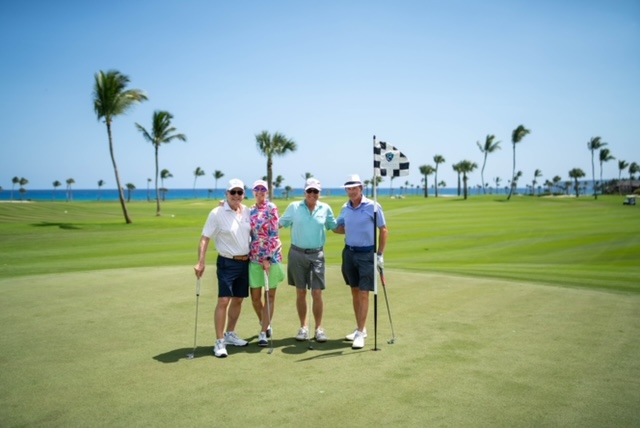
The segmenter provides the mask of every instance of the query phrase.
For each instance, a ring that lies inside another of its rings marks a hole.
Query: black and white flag
[[[409,175],[409,161],[407,157],[395,147],[385,142],[379,141],[381,142],[374,141],[374,176],[378,176],[383,177],[387,176],[394,177]]]

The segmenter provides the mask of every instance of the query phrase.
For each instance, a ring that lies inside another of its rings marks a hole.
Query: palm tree
[[[166,111],[155,111],[152,118],[152,125],[151,132],[148,131],[138,123],[134,123],[145,139],[153,145],[155,156],[155,180],[156,202],[156,216],[161,216],[161,211],[158,183],[159,167],[159,158],[158,154],[161,144],[167,144],[175,139],[183,141],[187,140],[185,134],[176,134],[176,128],[171,125],[171,120],[173,119],[173,115]]]
[[[196,189],[196,181],[198,177],[205,175],[205,171],[203,170],[199,167],[198,166],[194,172],[194,197],[197,198]]]
[[[267,181],[269,188],[269,199],[273,199],[273,189],[272,185],[273,175],[273,156],[282,156],[289,152],[294,152],[297,148],[296,143],[291,139],[289,139],[279,132],[274,133],[272,137],[268,131],[264,130],[259,134],[255,135],[258,151],[267,158]]]
[[[213,176],[215,180],[215,191],[216,193],[217,191],[217,186],[218,180],[222,178],[225,175],[219,170],[215,170],[215,173],[214,171]],[[215,195],[215,193],[214,192],[214,197]]]
[[[150,200],[150,187],[149,187],[152,180],[151,178],[147,178],[147,202],[151,201]],[[158,193],[156,189],[156,198]],[[157,184],[157,180],[156,178],[156,182]],[[156,188],[157,190],[157,185]]]
[[[127,189],[127,202],[130,202],[131,200],[132,191],[136,189],[135,185],[131,183],[127,183],[126,185]]]
[[[553,177],[552,181],[554,185],[554,187],[558,187],[558,189],[562,190],[560,185],[559,184],[562,180],[563,179],[559,176],[557,175]]]
[[[532,195],[535,195],[535,187],[537,183],[537,178],[541,177],[542,175],[542,174],[541,170],[537,169],[536,169],[534,173],[534,177],[532,181]]]
[[[289,198],[289,194],[293,191],[293,188],[291,186],[287,185],[284,189],[284,195],[285,199],[287,199]]]
[[[173,176],[168,169],[163,169],[160,173],[161,182],[161,186],[164,187],[164,179],[170,178],[173,177]]]
[[[19,191],[21,195],[20,200],[23,200],[24,196],[25,195],[27,191],[25,187],[29,182],[26,178],[22,177],[21,179],[20,177],[19,184],[20,186]]]
[[[629,167],[628,171],[630,176],[630,180],[635,180],[635,174],[639,173],[640,171],[640,166],[638,163],[634,162],[632,162],[629,166]]]
[[[514,183],[517,183],[516,174],[516,146],[526,135],[530,133],[530,130],[526,129],[523,125],[519,125],[516,129],[513,130],[512,134],[513,156],[512,181],[512,182],[507,200],[510,200],[514,189]]]
[[[75,182],[76,181],[72,178],[68,178],[66,181],[67,186],[66,189],[66,200],[67,202],[71,200],[73,200],[72,187],[72,186]]]
[[[618,181],[618,188],[620,196],[622,194],[621,189],[621,175],[624,169],[625,169],[630,165],[624,160],[619,160],[618,163],[619,174]]]
[[[615,159],[615,157],[611,154],[609,149],[607,148],[602,148],[599,152],[600,177],[600,182],[601,190],[605,189],[604,188],[604,184],[602,175],[603,169],[603,163]]]
[[[393,195],[393,180],[397,177],[395,177],[391,175],[390,177],[389,175],[390,183],[390,197],[394,196]]]
[[[20,178],[16,176],[15,175],[12,179],[12,183],[11,200],[15,199],[14,198],[14,189],[16,184],[19,184],[20,180]]]
[[[428,196],[428,176],[434,173],[435,171],[434,167],[430,165],[423,165],[419,167],[420,174],[421,173],[424,177],[424,197],[427,198]],[[437,185],[436,188],[437,190]]]
[[[372,180],[367,179],[363,181],[363,191],[365,196],[368,196],[368,188],[371,183],[372,185]],[[306,181],[305,182],[306,184]]]
[[[502,180],[499,176],[493,179],[494,182],[496,187],[496,195],[499,192],[500,184]]]
[[[60,181],[56,180],[52,183],[54,188],[52,195],[52,200],[56,199],[55,198],[55,195],[57,187],[61,186],[61,185]]]
[[[435,164],[434,174],[435,172],[434,178],[434,182],[437,183],[438,181],[438,170],[439,164],[446,162],[445,158],[441,155],[437,154],[433,157]],[[438,186],[435,186],[435,196],[437,199],[438,195]]]
[[[463,179],[464,199],[467,200],[468,190],[468,178],[467,174],[472,172],[477,167],[477,163],[466,160],[462,160],[458,165],[459,172],[463,174]]]
[[[141,91],[137,89],[125,89],[129,81],[128,76],[124,75],[119,72],[114,70],[106,72],[101,71],[95,74],[94,99],[94,110],[97,116],[98,120],[104,119],[107,129],[109,144],[109,149],[116,179],[116,183],[119,193],[119,197],[126,223],[128,224],[132,223],[126,205],[114,153],[111,127],[113,119],[117,116],[125,113],[136,103],[147,100],[147,96]]]
[[[460,196],[461,194],[461,176],[460,163],[457,163],[452,165],[452,169],[457,173],[457,196]]]
[[[308,179],[313,177],[313,174],[309,172],[306,172],[300,176],[304,179],[303,186],[303,190],[305,186],[306,188],[306,182]],[[366,195],[366,184],[364,188]]]
[[[100,200],[101,198],[101,188],[105,183],[103,179],[99,180],[97,184],[98,184],[99,189],[98,191],[98,195],[97,199]]]
[[[569,171],[569,177],[574,179],[574,186],[576,197],[579,197],[579,184],[578,180],[586,175],[585,174],[580,168],[573,168],[573,169]]]
[[[600,136],[596,136],[591,138],[587,144],[588,148],[591,152],[592,176],[592,183],[594,198],[597,199],[597,188],[595,180],[595,172],[594,155],[595,151],[607,145],[607,143],[603,142]]]
[[[548,180],[545,180],[544,185],[547,189],[545,193],[550,195],[552,193],[553,183],[551,180],[547,179]]]
[[[273,184],[274,189],[279,189],[279,188],[282,184],[284,180],[284,178],[280,175],[278,175],[274,181]]]
[[[500,148],[500,141],[494,142],[495,138],[495,135],[487,135],[483,146],[478,140],[477,144],[480,150],[484,155],[483,166],[482,164],[481,174],[483,194],[487,194],[486,193],[484,182],[484,171],[486,164],[487,158],[489,154],[494,152]]]

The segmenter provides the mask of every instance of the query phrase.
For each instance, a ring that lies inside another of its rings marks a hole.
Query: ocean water
[[[0,193],[0,201],[21,200],[44,201],[118,201],[118,193],[116,189],[72,189],[68,196],[66,189],[29,189],[21,195],[17,187],[13,190],[4,188]],[[225,190],[221,189],[211,192],[207,189],[181,189],[169,189],[164,200],[207,199],[217,199],[224,198]],[[391,189],[382,187],[377,189],[377,195],[381,197],[389,197],[391,190],[394,195],[423,197],[423,189]],[[155,189],[134,189],[130,195],[130,201],[155,201]],[[341,188],[327,188],[322,191],[322,196],[342,196],[346,198],[345,189]],[[439,195],[446,196],[457,196],[457,188],[443,188],[438,190]],[[302,198],[304,194],[303,189],[295,189],[289,194],[289,198]],[[283,189],[276,189],[273,196],[278,199],[284,198]],[[482,194],[482,189],[469,189],[469,195]],[[429,196],[435,196],[435,189],[429,189]],[[125,200],[129,200],[129,193],[125,189],[124,194]],[[506,195],[505,189],[500,189],[498,194]],[[251,199],[252,195],[249,191],[247,199]],[[370,197],[371,188],[366,191]],[[519,193],[523,193],[525,189],[519,189]]]

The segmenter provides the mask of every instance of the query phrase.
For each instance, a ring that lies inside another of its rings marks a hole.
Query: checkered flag
[[[374,176],[378,177],[383,177],[387,176],[394,177],[409,175],[409,161],[407,157],[395,147],[385,142],[379,141],[381,142],[374,141]]]

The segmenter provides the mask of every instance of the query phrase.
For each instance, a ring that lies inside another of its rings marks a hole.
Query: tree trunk
[[[159,199],[158,182],[159,169],[158,158],[158,145],[154,144],[155,148],[155,189],[156,197],[157,209],[156,216],[161,216],[160,197]]]
[[[107,119],[106,124],[108,133],[109,145],[109,149],[113,166],[118,190],[119,198],[126,224],[131,224],[132,222],[128,212],[125,200],[123,189],[120,183],[119,173],[118,170],[114,155],[113,145],[112,141],[111,122]]]

